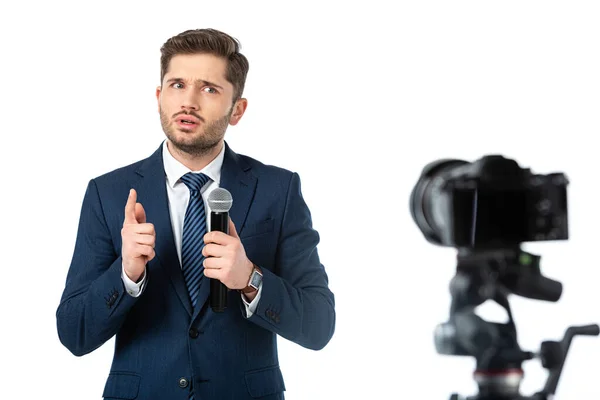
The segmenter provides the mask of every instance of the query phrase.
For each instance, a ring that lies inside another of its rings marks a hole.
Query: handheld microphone
[[[220,231],[229,234],[229,211],[233,202],[230,192],[223,188],[215,188],[209,195],[207,201],[210,208],[210,231]],[[210,278],[210,306],[214,312],[224,312],[227,307],[227,287],[217,279]]]

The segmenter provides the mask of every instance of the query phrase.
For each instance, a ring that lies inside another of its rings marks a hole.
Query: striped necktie
[[[201,194],[202,187],[209,181],[209,177],[201,173],[193,173],[189,172],[180,178],[189,189],[190,193],[189,203],[185,214],[184,221],[182,239],[181,258],[183,275],[187,286],[191,302],[193,308],[195,308],[199,291],[204,268],[203,263],[205,257],[201,254],[204,246],[204,242],[203,238],[207,231],[206,226],[206,219],[204,203]]]

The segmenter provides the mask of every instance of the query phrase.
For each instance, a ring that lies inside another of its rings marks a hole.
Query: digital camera
[[[528,241],[568,240],[567,177],[562,173],[553,173],[545,175],[534,174],[528,169],[520,167],[517,162],[499,155],[487,155],[472,163],[455,159],[443,159],[435,161],[425,166],[410,196],[410,207],[412,218],[428,241],[437,245],[461,248],[486,249],[511,247]]]

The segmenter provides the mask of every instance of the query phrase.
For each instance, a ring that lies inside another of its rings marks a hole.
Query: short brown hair
[[[244,89],[246,78],[249,68],[249,64],[247,59],[244,55],[240,53],[241,45],[239,41],[226,33],[213,29],[197,29],[193,30],[187,30],[167,40],[160,49],[161,53],[161,72],[160,81],[162,86],[163,79],[168,69],[171,60],[173,56],[181,54],[194,54],[205,53],[225,58],[227,62],[226,79],[233,85],[234,89],[233,102],[237,101],[242,95]]]

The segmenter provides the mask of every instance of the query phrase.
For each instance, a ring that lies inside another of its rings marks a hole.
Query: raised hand
[[[146,222],[146,215],[142,205],[136,202],[137,196],[135,189],[131,189],[129,195],[125,208],[125,216],[123,226],[121,231],[122,241],[122,253],[123,267],[128,278],[137,283],[144,274],[146,264],[155,257],[154,249],[156,236],[155,233],[154,224]]]

